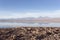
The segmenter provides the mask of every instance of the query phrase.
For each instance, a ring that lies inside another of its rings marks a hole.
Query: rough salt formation
[[[57,27],[53,28],[55,27],[21,27],[19,28],[10,28],[4,29],[0,29],[0,40],[60,40],[60,28],[55,28]]]

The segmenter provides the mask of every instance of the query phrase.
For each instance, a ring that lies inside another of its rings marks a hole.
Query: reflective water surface
[[[0,28],[6,28],[17,27],[60,27],[60,23],[17,23],[5,22],[0,22]]]

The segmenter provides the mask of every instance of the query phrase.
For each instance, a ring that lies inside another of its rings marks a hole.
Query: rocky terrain
[[[5,28],[1,29],[0,27],[0,40],[60,40],[60,26],[59,28],[55,27],[21,27],[19,28],[7,28],[3,29]]]

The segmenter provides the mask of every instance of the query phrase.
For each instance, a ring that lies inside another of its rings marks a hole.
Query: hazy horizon
[[[43,17],[47,17],[56,18],[54,17],[59,18],[60,18],[60,0],[0,0],[0,19],[11,18],[22,18],[29,17],[33,17],[37,18],[41,16]]]

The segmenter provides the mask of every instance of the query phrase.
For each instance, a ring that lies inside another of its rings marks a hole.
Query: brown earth
[[[0,27],[0,40],[60,40],[60,26],[59,28],[55,27],[21,27],[19,28],[13,28],[1,29]]]
[[[0,22],[39,22],[37,23],[42,22],[51,22],[60,23],[60,18],[43,18],[41,19],[37,18],[35,19],[31,20],[33,19],[27,20],[23,19],[25,20],[21,19],[22,20],[18,19],[14,20],[16,19],[11,19],[7,20],[9,19],[4,20],[0,20]]]

